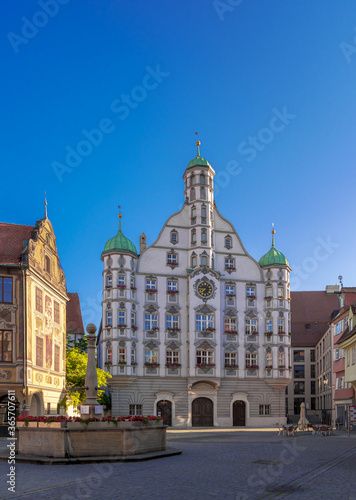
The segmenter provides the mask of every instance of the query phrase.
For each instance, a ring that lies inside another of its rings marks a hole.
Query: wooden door
[[[157,404],[157,414],[161,413],[160,414],[160,415],[163,419],[163,424],[168,426],[172,426],[172,404],[170,401],[164,400],[160,400]]]
[[[213,414],[213,401],[207,398],[202,397],[194,400],[192,404],[192,427],[213,427],[214,423]]]
[[[241,401],[235,401],[233,404],[233,426],[244,426],[246,425],[245,418],[245,402]]]

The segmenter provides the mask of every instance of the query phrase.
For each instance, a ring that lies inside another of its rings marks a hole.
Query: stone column
[[[85,405],[89,407],[89,416],[94,418],[95,414],[95,406],[98,406],[97,397],[98,384],[96,366],[95,360],[96,326],[92,324],[88,324],[86,329],[88,333],[87,337],[88,349],[88,358],[86,374],[85,381],[85,390],[86,398]],[[97,414],[97,418],[98,417],[102,416]]]

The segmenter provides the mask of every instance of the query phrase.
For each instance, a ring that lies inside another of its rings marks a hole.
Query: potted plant
[[[273,332],[265,332],[265,334],[268,338],[269,337],[273,335]]]
[[[118,327],[120,329],[124,329],[128,326],[125,324],[119,324]]]
[[[177,294],[180,292],[177,290],[167,290],[167,294],[172,295]]]
[[[144,365],[146,368],[159,368],[160,366],[160,364],[155,362],[145,362]]]
[[[134,331],[135,331],[139,328],[135,325],[131,325],[131,329]]]
[[[112,361],[107,361],[103,364],[106,366],[112,366]]]
[[[225,363],[225,368],[228,369],[238,369],[238,365],[233,363]]]
[[[157,292],[157,290],[155,289],[146,289],[146,292],[150,294],[158,293]]]
[[[118,283],[117,288],[119,288],[121,290],[125,290],[126,289],[126,285],[122,284],[119,285]]]
[[[272,365],[267,365],[265,368],[267,371],[272,370]]]
[[[256,331],[251,332],[250,335],[254,335],[254,336],[258,335],[258,331],[254,330]]]
[[[246,364],[246,369],[257,369],[259,368],[258,365],[250,365]]]
[[[214,368],[216,366],[215,363],[196,363],[196,368]]]
[[[135,286],[131,286],[130,290],[131,289],[133,291],[137,291],[137,288]]]
[[[165,366],[166,368],[173,369],[179,368],[182,365],[179,363],[166,363]]]
[[[273,297],[271,296],[266,296],[264,297],[266,301],[267,300],[268,301],[273,299]]]
[[[225,334],[237,335],[237,331],[235,330],[225,330]]]
[[[117,363],[122,366],[126,366],[127,364],[127,362],[122,360],[121,360]]]
[[[136,362],[131,362],[131,366],[136,366],[139,364]]]

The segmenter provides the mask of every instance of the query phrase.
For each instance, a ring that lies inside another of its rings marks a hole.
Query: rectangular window
[[[311,350],[310,353],[310,360],[311,362],[315,362],[315,350]]]
[[[282,286],[278,286],[277,290],[278,296],[278,298],[283,299],[284,297],[284,291]]]
[[[177,291],[178,289],[178,282],[174,281],[168,281],[167,284],[167,291]]]
[[[225,269],[232,269],[234,270],[235,268],[234,259],[230,258],[225,258]]]
[[[352,365],[356,363],[356,349],[354,345],[352,348]]]
[[[178,255],[176,254],[171,253],[167,255],[167,263],[170,264],[178,264]]]
[[[225,292],[226,296],[230,296],[234,297],[236,295],[235,288],[233,285],[226,285],[225,290]]]
[[[146,290],[156,290],[156,280],[152,280],[146,279]]]
[[[225,352],[225,367],[232,366],[237,366],[237,353],[235,352]]]
[[[201,232],[201,240],[202,244],[206,244],[207,242],[207,234],[206,229],[202,229]]]
[[[39,367],[43,367],[43,338],[36,336],[36,365]]]
[[[43,313],[43,297],[42,290],[40,290],[37,286],[36,288],[36,309],[38,312]]]
[[[145,314],[145,329],[146,331],[150,331],[154,328],[158,328],[158,314]]]
[[[106,326],[112,326],[112,311],[107,311],[106,314]]]
[[[58,324],[60,324],[60,307],[58,302],[54,301],[54,322]]]
[[[136,314],[135,312],[131,312],[131,326],[136,326]]]
[[[167,350],[166,357],[166,363],[169,364],[179,364],[179,351],[175,350]]]
[[[278,331],[279,335],[280,333],[284,333],[285,332],[284,323],[284,319],[280,318],[279,320],[278,318]]]
[[[305,394],[305,382],[294,382],[294,394]]]
[[[347,366],[350,366],[350,350],[349,348],[346,352],[346,356]]]
[[[126,312],[124,311],[118,311],[118,325],[126,325]]]
[[[208,328],[214,328],[214,316],[212,315],[203,315],[197,314],[196,317],[196,331],[202,331],[207,329]]]
[[[311,381],[311,394],[315,394],[316,392],[316,386],[315,381]]]
[[[316,398],[312,397],[311,400],[311,410],[315,410],[316,408]]]
[[[199,364],[213,364],[214,362],[214,351],[209,351],[197,350],[196,353],[196,363]]]
[[[335,348],[334,351],[334,359],[335,361],[339,360],[340,355],[339,354],[339,348]]]
[[[247,287],[246,290],[246,296],[249,297],[255,297],[256,295],[256,288],[254,287]]]
[[[131,352],[131,364],[135,364],[136,362],[136,349],[132,349]]]
[[[253,332],[257,332],[257,321],[258,320],[254,319],[247,318],[245,321],[245,331],[246,335],[251,335],[255,333]]]
[[[133,416],[142,415],[142,405],[136,404],[130,404],[129,407],[129,414]]]
[[[178,329],[179,327],[179,316],[177,315],[166,315],[166,328],[167,330],[174,329]]]
[[[294,378],[300,378],[304,379],[305,377],[305,366],[303,365],[294,365]]]
[[[341,321],[337,323],[336,328],[336,335],[340,334],[341,332]]]
[[[245,359],[246,367],[257,367],[257,353],[248,353],[248,351],[245,355]]]
[[[259,405],[259,415],[262,416],[269,416],[270,414],[270,405],[266,405],[262,404],[263,405]]]
[[[126,364],[126,348],[119,348],[119,364]]]
[[[112,287],[112,275],[110,274],[109,273],[106,277],[106,287],[108,288]]]
[[[12,332],[10,331],[0,331],[0,361],[3,362],[12,362],[12,353],[13,349],[12,344]]]
[[[266,319],[266,333],[273,333],[273,321],[272,319],[268,319],[267,321]]]
[[[272,298],[272,287],[266,287],[266,298]]]
[[[54,369],[56,372],[60,372],[60,346],[56,345],[55,344],[54,361]]]
[[[294,350],[294,354],[293,352],[294,358],[294,362],[304,362],[305,358],[304,354],[304,350]]]
[[[315,364],[312,364],[310,368],[311,368],[311,378],[315,378],[316,377],[316,373]]]
[[[268,366],[272,367],[273,363],[273,361],[272,352],[267,352],[266,355],[266,366]]]
[[[123,286],[125,286],[125,276],[123,275],[118,275],[118,279],[117,283],[118,287]]]
[[[145,363],[158,363],[158,350],[145,350]]]
[[[12,303],[13,299],[12,298],[12,278],[10,278],[0,277],[0,302],[5,303]]]
[[[237,319],[235,318],[225,318],[225,332],[232,333],[237,332]]]
[[[106,353],[106,362],[110,364],[112,363],[112,348],[107,348]]]

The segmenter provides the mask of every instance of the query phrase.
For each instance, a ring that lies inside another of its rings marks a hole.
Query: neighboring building
[[[316,410],[318,410],[318,415],[322,423],[331,424],[332,422],[333,394],[333,375],[332,370],[333,364],[332,360],[333,352],[333,333],[332,325],[330,325],[316,346],[316,374],[317,378],[316,387]],[[337,310],[332,314],[338,314]]]
[[[67,293],[69,299],[66,310],[66,327],[67,341],[70,340],[77,342],[85,337],[84,329],[81,310],[79,297],[78,293],[71,293]]]
[[[51,224],[45,212],[45,217],[37,222],[35,226],[28,226],[0,223],[0,404],[4,422],[8,390],[15,390],[17,410],[29,411],[31,415],[40,415],[46,413],[57,413],[57,405],[62,396],[65,382],[66,304],[67,300],[65,276],[59,260],[54,232]]]
[[[321,419],[322,408],[320,408],[320,400],[316,397],[321,364],[317,359],[317,351],[321,357],[322,355],[317,348],[318,343],[327,330],[332,319],[333,311],[338,310],[338,300],[335,292],[339,287],[326,287],[326,291],[301,291],[291,292],[292,336],[292,380],[286,391],[286,409],[288,416],[299,415],[301,402],[307,403],[308,415],[318,415]]]
[[[140,256],[132,242],[123,235],[120,224],[118,233],[106,243],[102,256],[104,265],[103,278],[102,326],[99,330],[98,345],[101,350],[100,362],[113,376],[109,382],[112,395],[112,413],[116,415],[132,413],[161,414],[168,425],[185,426],[231,426],[235,425],[268,426],[285,421],[284,395],[285,387],[290,381],[290,298],[289,281],[290,269],[287,259],[275,247],[273,230],[272,247],[258,262],[247,253],[233,225],[220,214],[214,201],[214,171],[209,163],[200,156],[198,143],[198,156],[188,164],[183,176],[185,201],[181,210],[169,217],[155,242],[146,248],[146,234],[140,235]]]
[[[333,321],[333,376],[335,381],[333,398],[335,411],[332,417],[341,425],[346,425],[347,421],[348,406],[353,405],[355,401],[355,393],[350,381],[345,381],[345,350],[339,345],[339,341],[350,331],[349,324],[349,314],[351,306],[356,302],[356,288],[350,288],[342,287],[338,295],[339,297],[340,311]]]
[[[340,348],[344,350],[346,363],[345,366],[345,383],[350,383],[354,391],[356,391],[356,304],[350,306],[349,310],[348,327],[348,331],[345,331],[338,341],[337,343]]]

